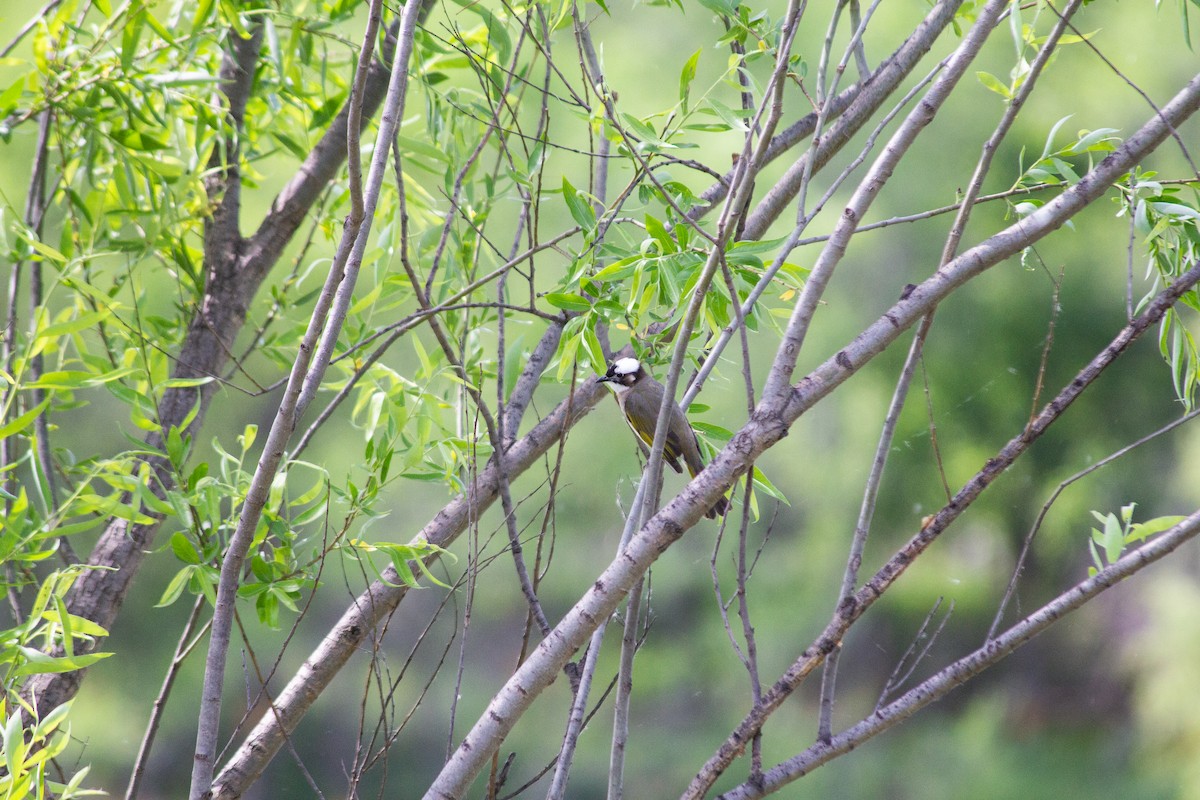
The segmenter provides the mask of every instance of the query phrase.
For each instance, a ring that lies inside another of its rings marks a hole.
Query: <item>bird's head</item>
[[[605,375],[600,377],[598,381],[608,383],[613,390],[619,393],[632,387],[646,375],[640,363],[636,358],[624,357],[615,360],[609,367]]]

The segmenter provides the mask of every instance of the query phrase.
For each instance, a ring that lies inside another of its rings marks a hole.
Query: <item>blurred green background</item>
[[[788,798],[1200,798],[1200,649],[1196,549],[1192,546],[1113,590],[942,703],[781,792]],[[1127,227],[1105,200],[1039,246],[1029,269],[1013,260],[990,271],[940,308],[925,362],[945,472],[954,490],[1021,428],[1029,416],[1053,301],[1051,276],[1064,275],[1043,401],[1107,343],[1124,322]],[[844,641],[835,730],[869,714],[884,683],[938,597],[954,611],[914,681],[981,644],[1020,547],[1041,505],[1060,481],[1181,414],[1152,335],[1146,337],[946,534]],[[751,546],[765,543],[750,586],[764,682],[770,683],[823,628],[832,611],[871,456],[903,354],[901,346],[879,357],[839,393],[800,420],[759,465],[791,501],[784,507],[764,498]],[[749,683],[722,627],[709,573],[716,527],[708,522],[691,531],[652,571],[649,644],[638,656],[627,776],[630,798],[674,797],[749,706]],[[443,654],[446,638],[462,631],[463,589],[459,589],[426,637],[396,696],[403,715],[444,656],[446,663],[384,769],[371,771],[360,796],[416,797],[513,667],[525,611],[509,558],[503,553],[481,572],[463,656],[466,664],[455,730],[447,722],[461,638]],[[188,604],[153,608],[178,565],[168,550],[150,556],[108,644],[118,655],[91,669],[78,700],[74,731],[80,763],[93,763],[92,783],[120,794]],[[1138,518],[1191,512],[1200,500],[1200,431],[1194,424],[1152,443],[1064,492],[1036,542],[1008,619],[1032,609],[1086,574],[1092,508],[1106,513],[1136,501]],[[555,517],[554,560],[540,591],[552,622],[589,585],[614,550],[636,477],[639,463],[613,402],[606,400],[569,435]],[[612,2],[594,25],[607,75],[630,113],[648,113],[671,103],[681,60],[702,47],[699,82],[720,72],[726,53],[711,46],[718,33],[710,14],[692,1],[681,10]],[[827,358],[936,265],[950,216],[857,235],[801,355],[798,375]],[[1144,100],[1081,44],[1065,48],[1001,150],[984,191],[1006,190],[1061,117],[1072,115],[1064,130],[1112,127],[1127,135],[1151,113]],[[1002,111],[1001,100],[969,76],[902,164],[866,222],[950,204],[967,181],[981,143]],[[1197,70],[1197,57],[1184,40],[1175,4],[1126,3],[1089,5],[1076,24],[1125,75],[1160,105]],[[925,400],[918,389],[905,409],[884,482],[863,573],[881,564],[945,499],[932,454]],[[296,733],[294,747],[328,797],[340,796],[354,750],[368,657],[354,660]],[[192,655],[171,698],[142,798],[179,797],[190,770],[202,656]],[[569,694],[562,679],[515,730],[503,752],[517,751],[510,788],[543,768],[556,751]],[[373,521],[360,536],[404,542],[450,497],[445,487],[410,481],[389,487],[392,515]],[[289,676],[362,583],[338,565],[282,659],[278,675]],[[817,681],[813,680],[767,725],[764,760],[771,765],[809,746],[815,734]],[[100,394],[76,413],[69,447],[87,453],[122,450],[133,432],[117,402]],[[441,588],[411,592],[384,635],[393,676],[447,595]],[[253,398],[227,391],[217,398],[199,441],[230,441],[248,423],[268,426],[276,394]],[[585,732],[569,796],[603,798],[610,716],[607,703]],[[355,429],[341,421],[320,435],[306,456],[338,476],[353,474],[361,450]],[[21,209],[34,128],[25,125],[0,151],[0,188],[10,209]],[[746,416],[736,367],[728,366],[704,392],[705,420],[735,429]],[[923,4],[882,4],[866,42],[870,59],[879,60],[924,10]],[[248,798],[311,796],[286,751]],[[231,652],[226,711],[229,731],[244,703],[248,655]],[[256,222],[291,166],[284,157],[246,204],[245,225]],[[979,207],[964,242],[968,246],[1007,224],[1003,203]],[[0,40],[6,41],[42,4],[8,0],[0,11]],[[536,517],[546,494],[533,472],[516,483],[523,523]],[[1012,61],[1011,40],[997,34],[976,67],[1004,76]],[[267,666],[288,632],[263,630],[248,612],[242,618]],[[1191,177],[1178,148],[1166,146],[1153,163],[1164,177]],[[495,555],[504,537],[496,508],[480,524],[479,537]],[[754,336],[757,378],[764,375],[776,337],[767,330]],[[607,638],[597,681],[604,687],[615,670],[617,632]],[[824,33],[823,23],[804,27],[800,50],[813,63]],[[542,413],[565,394],[565,386],[545,386],[536,404]],[[464,535],[446,578],[457,579],[472,543]],[[727,164],[715,142],[692,157]],[[717,557],[729,593],[730,542]],[[959,42],[947,34],[934,49],[938,58]],[[1188,145],[1200,142],[1195,124],[1179,133]],[[811,266],[819,245],[791,256]],[[411,349],[401,347],[394,359],[412,363]],[[683,483],[668,473],[668,494]]]

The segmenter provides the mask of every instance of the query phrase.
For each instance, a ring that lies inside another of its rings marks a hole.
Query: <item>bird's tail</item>
[[[729,502],[723,495],[704,515],[709,519],[716,519],[725,515],[729,508]],[[697,464],[685,456],[685,460],[690,476],[694,479],[704,468],[703,464]]]
[[[706,517],[710,519],[716,519],[725,515],[729,508],[729,502],[723,495],[706,513]]]

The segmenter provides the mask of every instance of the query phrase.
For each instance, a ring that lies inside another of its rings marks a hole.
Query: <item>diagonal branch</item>
[[[377,626],[390,616],[409,592],[392,565],[383,570],[382,577],[354,600],[318,647],[310,655],[275,701],[276,713],[265,715],[222,769],[213,786],[213,800],[230,800],[240,796],[254,783],[299,721]],[[530,468],[608,393],[596,380],[588,380],[504,453],[503,473],[513,478]],[[452,544],[463,531],[498,499],[501,470],[493,461],[475,479],[467,490],[438,512],[414,538],[444,548]]]
[[[827,121],[845,115],[845,119],[822,136],[821,144],[814,149],[816,160],[813,166],[814,173],[834,156],[896,90],[951,22],[962,0],[941,0],[932,9],[903,44],[864,80],[852,85],[826,101],[824,115]],[[759,238],[799,189],[807,154],[789,168],[769,204],[764,200],[747,222],[747,232],[738,237],[744,239]],[[760,166],[771,162],[812,135],[816,129],[821,112],[813,111],[772,138],[763,152]],[[688,214],[689,218],[696,219],[709,212],[727,195],[735,173],[734,168],[699,196],[704,203]]]
[[[231,344],[243,326],[251,300],[288,241],[319,196],[319,181],[331,181],[345,160],[347,109],[343,108],[296,176],[277,198],[266,220],[248,241],[206,234],[205,262],[208,273],[204,293],[196,306],[172,373],[172,378],[199,378],[220,375],[228,361]],[[89,569],[80,574],[67,598],[69,611],[111,629],[132,583],[161,523],[133,524],[117,517],[110,521],[88,558]],[[182,424],[195,411],[190,431],[201,426],[215,389],[211,385],[198,388],[167,388],[157,411],[162,433],[154,432],[146,440],[153,449],[160,448],[165,432]],[[86,673],[85,669],[66,673],[35,675],[27,682],[24,693],[35,698],[41,715],[74,697]],[[234,72],[244,83],[225,84],[240,107],[231,111],[234,119],[241,119],[257,51],[244,43],[238,49],[240,60]],[[376,64],[371,67],[363,97],[363,120],[376,113],[387,84],[388,70]],[[158,489],[175,485],[167,460],[152,456],[145,459],[152,468]],[[228,198],[228,193],[213,185],[214,196]],[[228,212],[223,219],[236,222],[235,215]]]
[[[328,360],[346,315],[373,221],[374,212],[386,172],[390,143],[400,123],[408,86],[407,71],[420,3],[411,3],[404,8],[389,85],[366,187],[347,225],[325,285],[315,305],[282,401],[277,411],[239,515],[237,529],[231,537],[222,560],[205,669],[189,798],[203,800],[211,795],[226,658],[231,637],[235,603],[243,565],[289,441],[328,364]],[[369,24],[363,58],[369,58],[373,43],[373,24]],[[366,77],[360,69],[355,91],[361,93]],[[350,105],[356,115],[359,101],[355,98]]]
[[[1059,227],[1095,199],[1167,137],[1173,129],[1200,107],[1200,78],[1196,77],[1154,117],[1074,186],[1026,218],[947,264],[793,389],[783,404],[757,411],[712,462],[667,505],[655,515],[499,691],[425,795],[431,800],[463,797],[472,781],[518,720],[553,679],[559,669],[613,611],[649,567],[700,518],[757,456],[783,438],[794,420],[844,382],[956,288]],[[826,652],[814,651],[813,669],[838,640],[821,640]],[[749,737],[741,736],[727,755],[731,760]]]
[[[743,784],[719,796],[721,800],[751,800],[771,793],[909,718],[918,711],[943,697],[997,663],[1070,613],[1081,607],[1106,590],[1173,552],[1200,533],[1200,510],[1188,517],[1150,542],[1127,553],[1115,562],[1056,598],[978,649],[953,663],[891,703],[826,743],[819,743],[764,773],[760,782]]]
[[[795,305],[775,360],[768,375],[762,394],[764,404],[770,409],[785,398],[798,355],[818,305],[832,275],[844,255],[850,239],[868,209],[916,138],[932,120],[987,40],[1008,3],[1003,0],[990,0],[979,12],[974,24],[935,83],[898,128],[861,182],[839,217],[834,233],[821,252]]]
[[[842,602],[853,593],[873,516],[876,498],[883,471],[891,448],[896,425],[905,402],[917,362],[922,359],[924,345],[933,321],[932,313],[921,320],[914,336],[889,406],[872,463],[851,545],[838,602]],[[942,251],[941,263],[946,263],[954,257],[997,150],[1036,85],[1070,19],[1079,8],[1082,0],[1071,0],[1039,51],[1021,87],[1007,106],[996,127],[983,146],[981,154]],[[840,652],[840,647],[827,658],[822,679],[820,719],[818,725],[818,738],[828,740],[832,734],[832,717]]]
[[[822,633],[796,660],[763,697],[703,767],[682,797],[686,800],[699,800],[740,753],[749,739],[761,729],[766,720],[819,665],[835,650],[849,628],[997,477],[1012,465],[1113,362],[1143,333],[1158,323],[1179,298],[1200,280],[1200,264],[1195,266],[1159,294],[1144,312],[1123,328],[1109,345],[1078,373],[1074,380],[1063,389],[1022,432],[1012,439],[903,547],[857,592],[843,601]]]

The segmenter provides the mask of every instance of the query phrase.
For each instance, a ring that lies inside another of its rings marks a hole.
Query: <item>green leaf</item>
[[[178,571],[167,586],[155,607],[160,608],[172,605],[180,596],[194,572],[194,566],[189,565]]]
[[[1093,515],[1103,524],[1103,530],[1093,529],[1093,540],[1104,549],[1104,556],[1107,564],[1115,563],[1120,557],[1125,544],[1123,527],[1115,514],[1101,515],[1093,510]]]
[[[74,657],[74,635],[71,623],[71,616],[68,612],[65,604],[60,596],[56,594],[54,600],[56,613],[52,615],[48,612],[43,616],[48,618],[53,617],[52,621],[58,622],[62,629],[61,639],[63,648],[67,657]]]
[[[80,314],[69,320],[63,322],[50,325],[38,331],[36,337],[38,339],[47,339],[75,333],[91,327],[103,321],[111,316],[111,311],[105,307],[101,309]]]
[[[1070,114],[1059,119],[1051,129],[1046,139],[1042,153],[1039,159],[1039,162],[1043,161],[1052,153],[1053,143],[1059,129],[1071,118]]]
[[[159,388],[191,388],[206,385],[210,383],[215,379],[210,376],[187,378],[170,378],[159,383]]]
[[[591,203],[581,196],[564,175],[562,183],[563,196],[572,217],[585,231],[590,231],[596,227],[596,215]]]
[[[75,389],[93,385],[94,375],[89,372],[74,370],[64,370],[60,371],[49,371],[45,373],[36,381],[26,384],[26,388],[63,389]]]
[[[588,356],[589,364],[590,368],[598,372],[603,372],[606,367],[606,359],[604,355],[603,350],[594,329],[594,324],[586,324],[584,328],[583,337],[584,349]]]
[[[7,115],[11,110],[15,109],[23,93],[27,79],[23,77],[10,84],[3,92],[0,92],[0,114]]]
[[[64,630],[64,637],[69,633],[72,638],[78,638],[91,637],[95,638],[108,636],[107,629],[84,617],[68,613],[62,600],[56,596],[56,610],[43,612],[42,618],[53,623],[61,624]]]
[[[425,140],[403,136],[397,137],[402,153],[420,158],[416,160],[426,160],[449,165],[450,159],[444,152]]]
[[[30,425],[50,404],[51,398],[48,397],[36,406],[8,423],[0,428],[0,439],[11,436],[20,432]]]
[[[1162,214],[1175,218],[1193,220],[1200,220],[1200,212],[1188,205],[1181,203],[1152,201],[1149,204],[1152,209]]]
[[[1127,543],[1132,543],[1141,541],[1170,529],[1185,520],[1185,516],[1165,516],[1132,525],[1126,537]]]
[[[659,136],[649,124],[628,113],[622,113],[621,117],[627,127],[640,139],[647,142],[665,144]]]
[[[184,175],[186,171],[186,165],[177,157],[169,155],[155,156],[139,153],[133,153],[133,158],[170,183]]]
[[[979,81],[984,87],[993,92],[998,94],[1006,100],[1012,99],[1012,93],[1009,87],[995,76],[985,71],[977,71],[976,74]]]
[[[740,109],[734,109],[727,105],[715,99],[710,99],[711,110],[727,124],[732,129],[744,132],[749,130],[748,126],[742,118],[747,113]]]
[[[253,445],[256,439],[259,425],[250,423],[245,426],[242,433],[237,438],[239,444],[242,449],[243,453],[249,450]]]
[[[717,14],[728,17],[733,17],[737,16],[736,5],[730,0],[699,0],[700,4],[711,11]]]
[[[659,244],[662,253],[667,254],[678,252],[678,247],[667,231],[663,223],[647,213],[644,218],[647,233]]]
[[[24,771],[24,753],[25,743],[21,712],[18,710],[10,716],[6,722],[3,736],[6,764],[9,775],[14,776],[21,775]]]
[[[198,30],[206,25],[212,13],[215,6],[215,0],[199,0],[192,21],[192,30]]]
[[[564,334],[561,341],[559,352],[559,367],[556,378],[557,382],[563,383],[575,364],[575,360],[582,337],[581,331],[569,336],[564,328]],[[582,316],[575,319],[582,321]]]
[[[633,256],[613,263],[597,272],[595,275],[591,276],[591,280],[598,282],[616,281],[625,279],[634,273],[642,262],[641,256]]]
[[[686,111],[686,104],[690,91],[690,87],[695,77],[697,68],[698,61],[702,51],[698,49],[692,55],[685,64],[681,72],[679,90],[679,100],[684,103],[684,108]]]
[[[698,420],[691,420],[690,423],[695,430],[701,433],[707,438],[723,442],[727,441],[732,438],[732,432],[724,427]],[[698,413],[697,404],[693,403],[689,408],[689,413]]]
[[[27,239],[29,245],[37,252],[46,258],[59,264],[64,264],[68,261],[67,257],[57,250],[35,239]]]
[[[199,564],[202,560],[193,542],[181,531],[177,531],[170,537],[170,545],[171,549],[177,558],[186,564]]]
[[[92,665],[112,655],[112,653],[104,652],[77,655],[73,657],[53,657],[45,654],[35,649],[19,645],[18,647],[27,662],[16,669],[13,674],[17,677],[34,674],[61,673],[76,671]]]
[[[753,484],[757,490],[762,492],[790,506],[790,503],[784,494],[770,482],[762,471],[757,466],[753,470]]]
[[[145,152],[165,149],[170,145],[165,138],[153,134],[149,132],[132,129],[125,129],[113,132],[114,139],[122,146],[129,150],[141,151]]]
[[[279,131],[271,131],[270,136],[274,139],[299,160],[304,160],[308,155],[308,150],[292,137],[285,134]]]
[[[55,708],[39,721],[34,731],[33,736],[35,740],[43,739],[55,731],[66,719],[70,710],[73,700],[70,700]]]
[[[1115,128],[1099,128],[1085,134],[1070,147],[1071,153],[1080,153],[1092,150],[1111,151],[1113,146],[1108,140],[1112,139],[1119,130]]]
[[[551,305],[558,308],[570,311],[585,312],[591,310],[592,304],[587,298],[580,295],[572,293],[564,293],[552,292],[544,295],[544,299]]]

